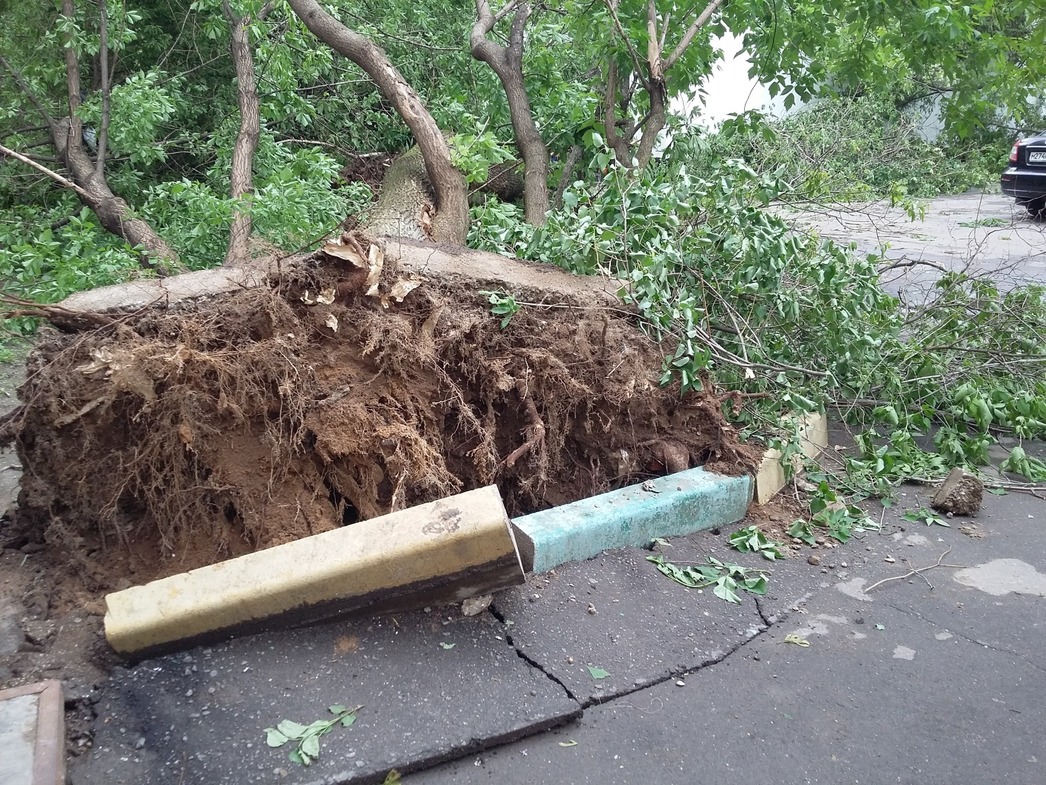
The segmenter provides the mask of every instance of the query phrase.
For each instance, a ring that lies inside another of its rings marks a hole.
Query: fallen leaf
[[[456,643],[452,643],[440,642],[441,648],[445,650],[450,650],[456,647]]]
[[[325,325],[331,329],[335,332],[339,331],[338,330],[339,324],[337,317],[333,314],[329,314],[325,321]]]
[[[574,740],[570,740],[567,742],[559,742],[559,746],[567,748],[577,746],[579,743]]]
[[[601,667],[587,666],[591,677],[596,680],[602,680],[612,675]]]
[[[810,646],[810,642],[797,634],[793,633],[785,636],[784,641],[786,643],[790,643],[805,648]]]
[[[335,290],[332,288],[328,288],[323,290],[317,295],[316,300],[317,303],[329,305],[333,303],[335,299]]]

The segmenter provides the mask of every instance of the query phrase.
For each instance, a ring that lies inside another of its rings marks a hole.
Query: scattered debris
[[[977,513],[981,506],[984,488],[983,483],[975,476],[966,472],[960,468],[953,468],[933,497],[931,505],[934,509],[959,515],[972,515]]]
[[[950,547],[941,554],[936,563],[925,567],[912,569],[903,575],[886,578],[870,585],[863,589],[864,593],[868,593],[873,589],[886,583],[898,580],[902,580],[916,575],[920,575],[924,572],[939,567],[945,567],[959,569],[965,569],[964,565],[943,564],[943,559],[953,549]],[[893,562],[892,557],[887,557],[887,561]],[[927,584],[933,589],[932,583],[931,585],[927,579]]]
[[[810,647],[810,642],[806,639],[797,634],[793,633],[785,636],[783,643],[793,644],[800,647],[805,648]]]
[[[466,599],[462,602],[462,614],[465,616],[475,616],[487,609],[491,605],[493,598],[493,594],[488,594]]]

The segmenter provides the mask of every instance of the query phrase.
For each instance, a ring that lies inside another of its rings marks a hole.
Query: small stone
[[[535,593],[536,594],[531,594],[529,597],[529,601],[533,603],[536,602],[540,599],[540,595]]]
[[[462,614],[465,616],[475,616],[487,609],[491,605],[493,598],[493,594],[480,595],[482,596],[466,599],[464,600],[462,606]]]
[[[570,656],[569,655],[566,659],[567,664],[573,664],[574,662],[574,658]]]
[[[134,747],[136,750],[140,750],[145,746],[146,740],[144,736],[140,736],[135,743]]]
[[[888,555],[884,557],[884,561],[888,563],[895,563],[896,560],[892,556]]]
[[[685,681],[681,680],[677,680],[676,682],[676,686],[680,687],[684,687],[686,686]]]
[[[810,565],[816,566],[820,565],[821,561],[820,556],[815,554],[811,554],[807,560]]]
[[[596,615],[597,611],[595,607],[592,603],[589,603],[587,607],[587,613],[591,615]]]
[[[846,568],[848,567],[848,563],[844,561],[840,563],[840,567],[842,568]]]

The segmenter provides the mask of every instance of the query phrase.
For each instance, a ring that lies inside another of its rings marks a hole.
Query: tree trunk
[[[177,255],[146,221],[135,216],[127,202],[111,192],[104,174],[104,165],[98,166],[83,148],[82,137],[82,124],[76,113],[80,103],[80,85],[79,62],[76,50],[68,41],[65,50],[67,89],[69,105],[69,115],[56,122],[45,113],[44,117],[48,124],[52,142],[58,157],[69,170],[72,181],[80,188],[76,192],[84,203],[96,214],[103,228],[127,241],[131,245],[144,250],[143,266],[152,266],[154,261],[177,263]],[[75,18],[75,0],[62,0],[62,15],[71,20]]]
[[[143,265],[151,267],[155,262],[177,264],[178,255],[156,232],[149,223],[135,215],[126,201],[113,193],[104,178],[96,177],[94,162],[82,147],[79,120],[67,117],[55,123],[51,130],[52,141],[59,158],[70,172],[72,181],[82,189],[77,191],[84,203],[96,214],[102,227],[144,251]]]
[[[544,225],[549,207],[548,183],[549,169],[549,154],[534,119],[523,79],[522,64],[525,24],[530,12],[527,1],[516,4],[508,47],[499,46],[486,38],[493,28],[497,20],[487,0],[476,0],[477,20],[472,30],[470,40],[471,53],[475,58],[488,64],[498,76],[506,93],[515,140],[524,164],[524,196],[525,218],[528,223],[538,226]],[[511,1],[500,13],[505,13],[512,5]]]
[[[641,170],[648,165],[652,157],[653,148],[659,133],[665,126],[667,122],[667,109],[666,100],[667,92],[664,80],[657,80],[652,78],[646,81],[645,88],[650,104],[649,113],[643,128],[636,156],[637,166]]]
[[[248,18],[235,16],[227,0],[223,0],[223,11],[231,26],[231,51],[237,79],[238,106],[240,114],[240,127],[232,154],[230,196],[234,200],[241,200],[253,192],[253,160],[260,134],[259,100],[256,85],[253,57],[247,27]],[[238,266],[246,264],[250,258],[249,244],[252,228],[250,205],[240,201],[234,209],[224,266]]]
[[[469,219],[466,182],[464,176],[452,165],[449,147],[439,128],[419,96],[389,60],[384,51],[368,39],[352,31],[321,8],[317,0],[288,0],[291,8],[311,32],[337,52],[361,67],[370,76],[384,96],[396,109],[410,129],[424,158],[427,175],[433,189],[438,212],[432,222],[433,238],[439,241],[462,245],[466,239]]]

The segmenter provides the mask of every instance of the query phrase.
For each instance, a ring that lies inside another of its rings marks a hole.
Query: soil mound
[[[29,360],[19,408],[4,423],[3,439],[15,443],[24,468],[17,523],[27,541],[42,542],[92,594],[146,581],[494,482],[499,486],[511,516],[582,498],[655,474],[701,464],[733,474],[750,468],[758,456],[721,419],[721,402],[710,392],[681,396],[677,387],[658,386],[664,351],[637,328],[634,317],[583,281],[538,266],[521,281],[518,262],[467,252],[401,246],[395,254],[349,239],[346,250],[330,249],[270,273],[265,285],[85,320],[102,326],[47,331]],[[528,302],[503,329],[480,290],[501,275],[501,288]],[[548,286],[558,275],[570,285]]]

